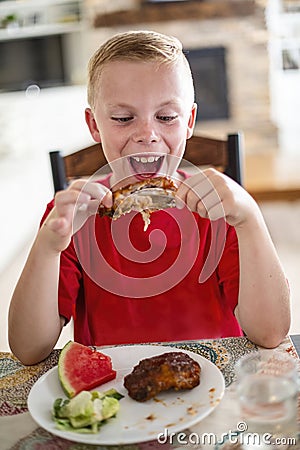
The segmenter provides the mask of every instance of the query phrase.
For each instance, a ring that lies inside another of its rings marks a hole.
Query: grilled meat
[[[108,216],[115,220],[124,214],[134,211],[140,212],[143,217],[146,230],[150,222],[150,214],[154,211],[175,206],[175,193],[177,189],[172,180],[164,177],[158,177],[141,181],[121,188],[113,192],[113,208],[107,208],[102,205],[99,206],[98,210],[99,216]]]
[[[142,360],[134,367],[132,372],[124,377],[124,385],[128,392],[129,396],[135,400],[142,402],[154,397],[160,392],[173,388],[175,390],[191,389],[200,384],[200,375],[201,369],[198,363],[184,352],[170,352]]]

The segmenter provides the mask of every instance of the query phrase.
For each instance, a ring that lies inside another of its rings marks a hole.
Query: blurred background
[[[182,42],[193,71],[199,108],[195,133],[224,139],[229,132],[243,131],[245,155],[245,187],[259,202],[291,286],[293,315],[292,332],[300,332],[300,282],[299,278],[300,234],[300,122],[300,0],[61,0],[0,0],[0,203],[2,207],[0,226],[0,285],[1,319],[0,350],[7,350],[7,311],[12,292],[25,261],[47,203],[54,196],[48,152],[59,148],[66,154],[92,143],[84,118],[84,110],[87,105],[85,85],[88,59],[101,43],[116,32],[140,29],[150,29],[178,37]],[[72,325],[67,327],[58,344],[62,344],[71,335]]]

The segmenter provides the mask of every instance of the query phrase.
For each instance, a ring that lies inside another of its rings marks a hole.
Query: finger
[[[217,197],[213,188],[210,184],[201,182],[200,185],[197,185],[189,190],[187,193],[186,197],[187,205],[194,211],[196,211],[198,202],[200,201],[204,204],[207,209],[211,206],[212,202],[215,203]],[[211,198],[215,196],[215,199]]]
[[[93,215],[98,213],[99,205],[99,201],[97,200],[91,200],[88,205],[87,212],[89,215]],[[100,203],[103,204],[103,201]]]
[[[64,218],[61,217],[57,218],[51,219],[44,223],[44,224],[48,229],[62,237],[66,237],[70,234],[71,228],[70,223]]]
[[[190,177],[185,180],[181,182],[180,186],[178,188],[177,193],[176,193],[178,197],[182,199],[182,200],[185,199],[187,192],[202,181],[206,179],[206,176],[205,176],[203,171],[199,170],[199,173]]]
[[[218,192],[213,188],[210,191],[205,194],[206,195],[201,196],[201,200],[202,202],[205,206],[208,212],[212,208],[219,204],[221,204],[222,201],[220,197]]]
[[[221,218],[225,218],[226,215],[223,206],[222,202],[219,198],[215,196],[213,191],[212,195],[207,196],[203,201],[199,200],[195,209],[200,216],[206,218],[213,221]]]
[[[105,207],[110,208],[113,206],[113,196],[111,191],[109,190],[107,190],[107,191],[101,202]],[[98,205],[99,207],[99,204]]]
[[[80,204],[77,209],[75,214],[80,213],[86,213],[87,216],[95,215],[98,211],[99,207],[99,201],[94,199],[93,199],[86,203]]]
[[[81,201],[77,202],[76,207],[77,205],[79,211],[86,211],[90,214],[96,214],[98,210],[100,204],[101,204],[108,208],[112,207],[113,201],[112,196],[112,192],[108,191],[100,202],[96,199],[88,199],[88,201]]]
[[[197,184],[190,186],[189,190],[186,191],[185,196],[185,202],[189,209],[193,211],[197,211],[197,206],[200,200],[208,210],[212,204],[215,204],[218,200],[218,196],[215,192],[213,185],[206,178],[202,180]]]
[[[91,197],[90,195],[84,192],[73,189],[71,190],[67,190],[58,192],[55,197],[55,206],[58,207],[62,208],[68,205],[75,205],[77,202],[81,204],[82,203],[87,203],[88,201]]]
[[[62,191],[57,193],[55,199],[55,205],[58,216],[71,218],[72,214],[73,214],[75,205],[80,205],[87,204],[90,199],[90,195],[86,193],[75,190],[68,190]]]
[[[210,208],[208,212],[208,217],[211,221],[215,221],[221,219],[222,217],[225,221],[226,219],[226,217],[225,210],[224,210],[222,202],[220,203],[218,203]]]
[[[202,199],[214,189],[213,185],[208,177],[202,171],[196,175],[184,181],[180,186],[177,192],[177,202],[176,206],[180,207],[180,201],[186,203],[190,209],[195,210],[197,202]]]
[[[109,188],[100,183],[83,180],[76,180],[70,185],[70,189],[78,190],[91,196],[90,198],[96,199],[100,202],[102,202],[105,206],[110,207],[112,206],[112,194]]]

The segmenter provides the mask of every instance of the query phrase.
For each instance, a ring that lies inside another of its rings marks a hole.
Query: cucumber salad
[[[109,419],[115,416],[119,410],[119,400],[124,397],[114,389],[103,392],[95,391],[82,391],[71,399],[65,399],[59,398],[54,401],[52,415],[58,429],[66,431],[71,431],[79,433],[98,433],[102,425]]]

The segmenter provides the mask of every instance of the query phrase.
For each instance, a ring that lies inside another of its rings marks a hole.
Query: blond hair
[[[102,70],[105,64],[112,61],[144,61],[169,64],[173,64],[179,61],[183,62],[192,81],[190,66],[183,52],[182,45],[177,38],[152,31],[130,31],[117,34],[101,45],[91,58],[88,65],[88,101],[91,107],[94,108],[95,98],[95,94]]]

